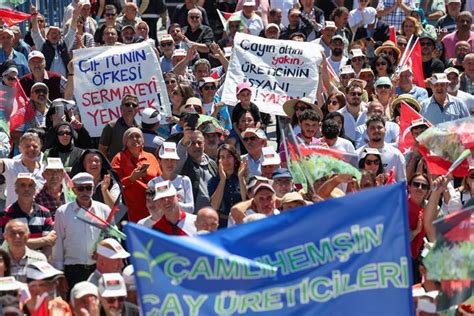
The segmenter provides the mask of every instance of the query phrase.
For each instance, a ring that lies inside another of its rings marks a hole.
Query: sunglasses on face
[[[309,108],[305,107],[295,106],[295,111],[303,111]]]
[[[378,85],[377,88],[382,89],[391,89],[390,85]]]
[[[365,59],[362,57],[355,57],[351,59],[353,62],[361,62]]]
[[[166,85],[171,84],[175,84],[178,82],[175,80],[165,80],[165,84],[168,84]]]
[[[256,136],[253,136],[249,137],[244,137],[243,140],[244,142],[253,141],[257,140],[258,138]]]
[[[333,105],[337,105],[338,103],[338,101],[337,100],[333,100],[329,103]]]
[[[200,18],[200,16],[190,16],[190,19],[195,20],[201,19]]]
[[[379,66],[387,66],[387,63],[385,62],[378,62],[380,63],[376,63],[377,68]]]
[[[105,298],[108,303],[111,304],[112,304],[117,301],[120,303],[124,302],[125,301],[125,297],[107,297],[109,298]]]
[[[61,131],[56,134],[59,136],[71,136],[72,134],[72,132],[68,131]]]
[[[356,96],[361,97],[363,93],[359,93],[353,92],[352,91],[351,96],[355,97]]]
[[[5,81],[15,81],[16,79],[16,77],[9,76],[5,76],[3,77]]]
[[[411,184],[412,187],[417,188],[424,190],[428,190],[429,189],[429,185],[424,183],[413,181]]]
[[[365,164],[369,166],[374,165],[378,165],[380,164],[380,160],[377,159],[373,160],[366,159],[365,162]]]
[[[108,17],[113,17],[117,15],[114,13],[106,13],[105,16]]]
[[[88,192],[92,191],[92,188],[94,187],[90,186],[76,186],[76,188],[79,192],[90,191]]]
[[[355,77],[351,75],[341,75],[341,79],[350,79]]]
[[[39,94],[46,94],[49,92],[45,89],[38,89],[33,91],[32,92],[32,93]]]
[[[215,85],[207,85],[203,87],[203,90],[208,91],[210,90],[215,91],[217,89]]]
[[[126,104],[125,102],[123,106],[131,108],[137,108],[138,106],[138,104],[137,103],[127,102]]]
[[[173,42],[163,42],[165,43],[160,43],[161,48],[162,47],[164,47],[171,46],[169,47],[173,46]]]
[[[397,46],[403,47],[401,46],[406,47],[407,45],[407,43],[401,42],[397,42]]]
[[[433,44],[434,43],[430,42],[424,41],[426,42],[420,42],[420,45],[423,46],[433,46]]]

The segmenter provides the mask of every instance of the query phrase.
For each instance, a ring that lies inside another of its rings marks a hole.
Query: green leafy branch
[[[137,259],[141,259],[146,261],[148,266],[148,271],[141,270],[137,272],[137,276],[149,279],[151,283],[154,283],[153,273],[153,269],[159,264],[168,260],[176,255],[176,253],[170,252],[166,252],[154,258],[153,258],[150,252],[153,245],[153,241],[151,238],[147,243],[146,248],[145,246],[144,252],[134,251],[132,256]]]

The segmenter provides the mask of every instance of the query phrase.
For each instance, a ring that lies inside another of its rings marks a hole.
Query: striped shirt
[[[12,204],[4,210],[0,212],[0,227],[2,234],[2,239],[5,226],[10,220],[14,219],[18,219],[27,224],[29,228],[30,232],[30,238],[38,238],[42,237],[44,232],[49,232],[53,230],[54,222],[51,214],[48,209],[36,203],[33,204],[33,212],[29,215],[23,212],[17,201]]]

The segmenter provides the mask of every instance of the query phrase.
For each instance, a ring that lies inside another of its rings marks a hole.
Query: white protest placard
[[[150,45],[145,42],[135,44],[119,46],[87,48],[74,51],[74,93],[83,124],[92,137],[100,137],[103,128],[107,123],[120,117],[120,106],[123,96],[130,94],[138,97],[140,114],[148,106],[159,110],[162,116],[162,124],[166,124],[166,117],[171,116],[171,110],[167,93],[158,59]],[[139,121],[139,115],[135,118]]]
[[[246,81],[252,85],[252,100],[258,107],[261,112],[279,115],[285,115],[282,106],[285,101],[296,98],[309,97],[314,101],[316,97],[319,75],[319,66],[322,60],[322,56],[319,46],[314,43],[280,40],[273,40],[241,33],[237,33],[234,40],[233,52],[226,76],[222,98],[223,103],[234,105],[238,102],[236,98],[236,88],[239,83]]]

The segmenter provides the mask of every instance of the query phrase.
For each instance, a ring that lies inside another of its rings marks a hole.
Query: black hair
[[[322,122],[322,126],[321,131],[323,136],[328,139],[335,139],[338,137],[339,131],[339,126],[337,122],[335,120],[331,119],[327,119]]]
[[[298,118],[299,123],[306,120],[321,122],[321,118],[322,119],[318,113],[314,110],[310,109],[307,109],[302,112],[302,113]]]
[[[366,122],[366,127],[368,128],[370,124],[376,122],[381,122],[385,127],[386,121],[383,117],[384,116],[378,115],[371,115]]]

